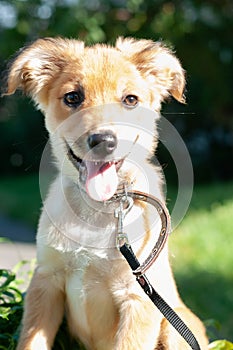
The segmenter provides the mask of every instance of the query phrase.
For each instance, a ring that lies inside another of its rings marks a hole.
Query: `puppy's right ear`
[[[22,90],[23,92],[32,97],[37,104],[40,104],[41,96],[45,87],[48,88],[53,79],[58,76],[67,64],[68,60],[73,58],[74,52],[76,53],[84,50],[84,43],[80,41],[63,39],[61,38],[45,38],[43,39],[39,39],[27,47],[20,50],[8,69],[7,88],[3,95],[11,95],[18,89]]]

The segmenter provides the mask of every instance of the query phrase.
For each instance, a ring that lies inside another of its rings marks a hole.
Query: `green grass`
[[[188,306],[204,320],[216,320],[206,322],[209,324],[222,325],[217,331],[214,329],[213,339],[220,338],[225,338],[232,341],[233,309],[233,294],[232,290],[233,272],[233,259],[232,255],[233,243],[232,235],[233,227],[232,219],[233,207],[233,182],[211,184],[204,186],[196,186],[193,195],[189,210],[179,227],[173,232],[170,238],[171,261],[180,293]],[[10,178],[2,178],[0,184],[0,212],[35,226],[40,212],[41,202],[39,191],[38,176],[31,175],[26,177]],[[172,198],[175,192],[169,189],[168,195]]]
[[[39,217],[41,204],[41,200],[39,186],[39,180],[38,175],[31,174],[26,176],[12,177],[6,177],[0,178],[0,213],[12,218],[18,220],[22,221],[30,225],[35,227],[37,223]]]
[[[214,319],[222,326],[218,332],[218,336],[227,338],[233,340],[232,332],[233,318],[233,295],[232,291],[233,271],[232,267],[233,259],[232,253],[233,245],[232,235],[233,227],[232,217],[233,211],[233,183],[218,184],[201,187],[196,187],[190,208],[186,216],[180,225],[172,234],[170,238],[170,242],[171,260],[181,295],[187,304],[203,319]]]

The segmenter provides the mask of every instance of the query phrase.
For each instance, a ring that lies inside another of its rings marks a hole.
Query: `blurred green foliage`
[[[187,73],[187,106],[181,106],[173,102],[163,108],[164,115],[175,125],[185,141],[191,154],[197,180],[225,179],[233,178],[233,168],[230,159],[233,153],[233,104],[232,100],[233,82],[232,56],[233,40],[233,6],[231,0],[180,0],[176,1],[160,0],[34,0],[5,0],[0,2],[0,63],[2,70],[6,67],[5,62],[21,47],[39,37],[48,36],[64,36],[78,38],[84,40],[89,44],[100,41],[113,43],[118,35],[148,38],[155,40],[162,40],[176,51]],[[40,115],[26,99],[21,99],[17,97],[6,97],[0,101],[0,142],[2,160],[0,167],[1,173],[32,171],[38,169],[40,155],[47,140],[47,135],[43,127],[43,119]],[[168,163],[166,152],[162,151],[161,162]]]

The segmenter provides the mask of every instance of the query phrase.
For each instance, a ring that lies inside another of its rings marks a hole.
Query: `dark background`
[[[187,73],[187,85],[186,90],[187,104],[183,106],[171,101],[163,107],[164,116],[174,124],[183,138],[190,152],[194,168],[196,182],[223,181],[232,179],[233,175],[232,157],[233,153],[233,101],[232,97],[233,77],[232,57],[233,35],[233,2],[229,0],[209,0],[205,1],[191,0],[170,1],[112,0],[47,0],[5,0],[0,2],[0,63],[3,77],[7,61],[21,47],[39,37],[60,35],[85,40],[89,45],[98,41],[113,43],[118,35],[162,40],[175,51]],[[47,134],[44,128],[42,116],[26,98],[18,94],[17,97],[4,97],[0,102],[0,141],[1,155],[0,170],[2,175],[19,174],[38,171],[40,156],[47,139]],[[165,164],[167,160],[161,145],[161,162]],[[172,168],[166,171],[172,174]],[[1,87],[4,88],[4,80]]]

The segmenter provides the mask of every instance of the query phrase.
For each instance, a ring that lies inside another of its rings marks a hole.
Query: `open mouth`
[[[73,165],[78,169],[81,182],[82,182],[85,187],[87,194],[93,199],[97,201],[106,201],[110,199],[115,193],[117,189],[118,185],[118,173],[124,161],[124,158],[115,160],[108,160],[110,161],[102,160],[89,160],[82,159],[78,157],[67,143],[66,143],[68,151],[68,156]]]

